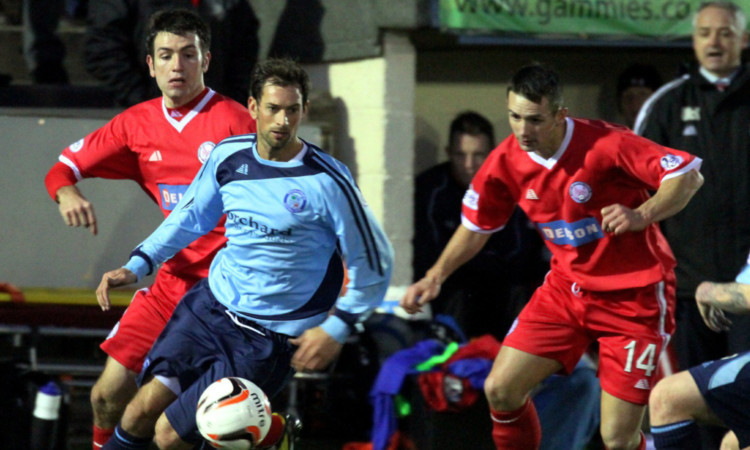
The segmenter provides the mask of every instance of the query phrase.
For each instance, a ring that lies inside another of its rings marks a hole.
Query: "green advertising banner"
[[[440,26],[447,29],[489,32],[497,31],[542,34],[562,34],[589,35],[681,37],[690,36],[692,28],[692,17],[703,0],[438,0]]]

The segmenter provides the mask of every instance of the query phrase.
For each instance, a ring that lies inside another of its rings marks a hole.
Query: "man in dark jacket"
[[[702,158],[704,162],[701,170],[706,180],[704,186],[681,213],[662,222],[663,229],[677,259],[677,329],[673,339],[681,370],[750,348],[750,322],[747,318],[733,317],[735,324],[729,333],[714,333],[704,325],[692,296],[701,280],[710,279],[729,283],[745,263],[750,245],[750,228],[746,225],[750,212],[750,73],[750,67],[741,64],[741,53],[748,43],[745,14],[734,2],[714,1],[702,5],[694,19],[693,46],[699,67],[662,87],[644,105],[635,124],[635,132],[663,145],[684,150]]]
[[[452,315],[467,335],[473,337],[489,333],[501,341],[516,316],[548,269],[548,261],[543,258],[542,241],[519,208],[502,231],[494,234],[482,251],[447,280],[443,286],[440,297],[432,304],[433,312]],[[413,242],[413,271],[415,280],[420,280],[436,260],[461,221],[461,206],[463,197],[473,177],[495,145],[493,127],[486,118],[474,112],[464,112],[456,117],[451,124],[447,149],[449,160],[425,171],[417,177],[415,190],[415,232]]]
[[[259,23],[247,0],[97,0],[89,2],[88,21],[85,42],[85,67],[90,74],[112,88],[116,101],[122,106],[130,106],[161,95],[156,85],[152,80],[145,65],[147,50],[144,45],[149,18],[155,12],[163,9],[182,8],[195,9],[209,24],[211,31],[211,70],[206,73],[206,83],[219,92],[243,104],[247,104],[250,75],[259,51],[258,31]]]

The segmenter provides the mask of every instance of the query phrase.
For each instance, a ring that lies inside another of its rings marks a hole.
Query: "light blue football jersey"
[[[739,283],[746,284],[750,284],[750,256],[748,256],[748,259],[745,265],[741,270],[739,274],[736,276],[735,281]]]
[[[212,294],[229,310],[278,333],[299,336],[304,330],[322,324],[324,330],[340,342],[344,341],[353,326],[382,301],[388,286],[392,269],[393,251],[387,237],[373,216],[346,166],[310,143],[291,161],[279,162],[262,159],[257,153],[256,134],[229,137],[217,145],[173,212],[132,254],[125,267],[141,278],[200,236],[214,228],[222,215],[227,214],[226,229],[227,245],[219,251],[211,265],[208,278]],[[349,281],[346,294],[338,299],[343,273],[342,258],[347,268]]]

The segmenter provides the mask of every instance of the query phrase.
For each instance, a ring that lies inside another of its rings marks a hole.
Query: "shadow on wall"
[[[335,139],[334,147],[335,149],[334,156],[348,166],[354,179],[357,180],[359,173],[356,155],[355,143],[354,139],[350,136],[349,129],[349,116],[348,109],[344,100],[339,97],[334,99],[336,107],[336,116],[339,120],[336,120]]]
[[[320,62],[324,56],[325,46],[321,31],[321,26],[325,11],[319,0],[288,0],[277,25],[269,52],[269,57],[290,57],[301,63],[311,63]]]
[[[418,174],[427,169],[434,166],[440,162],[440,148],[439,146],[440,136],[436,129],[431,126],[424,118],[417,117],[415,121],[415,133],[416,137],[415,141],[414,166],[414,175]]]

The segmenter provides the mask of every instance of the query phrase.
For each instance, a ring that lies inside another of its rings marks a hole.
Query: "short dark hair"
[[[494,131],[492,125],[485,117],[473,111],[467,111],[460,114],[451,122],[449,136],[449,149],[452,147],[455,137],[461,134],[480,135],[485,135],[488,139],[490,147],[495,146]]]
[[[308,74],[301,66],[291,59],[285,58],[271,58],[257,64],[253,69],[250,86],[250,94],[255,100],[259,102],[261,98],[263,89],[266,84],[270,84],[284,87],[293,85],[297,85],[300,89],[302,96],[302,102],[303,106],[307,103],[310,86],[310,82]]]
[[[205,53],[210,49],[211,40],[210,29],[207,23],[195,12],[191,10],[180,8],[175,9],[163,10],[154,13],[150,18],[146,41],[147,53],[153,57],[155,52],[154,43],[157,34],[161,32],[166,32],[181,36],[185,36],[190,33],[195,34],[199,39],[199,44],[202,52]]]
[[[555,112],[563,106],[562,88],[560,84],[558,73],[551,69],[545,67],[540,64],[531,64],[522,68],[513,75],[508,86],[507,93],[513,92],[535,103],[541,103],[543,98],[547,98],[549,102],[553,112]]]
[[[617,83],[617,98],[619,99],[626,89],[632,87],[646,87],[655,92],[662,84],[662,79],[658,71],[653,65],[636,63],[629,66],[619,75]]]

